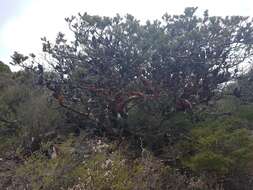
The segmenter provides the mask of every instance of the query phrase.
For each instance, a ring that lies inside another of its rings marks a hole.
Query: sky
[[[208,8],[210,15],[222,16],[233,15],[253,16],[253,0],[0,0],[0,60],[7,63],[11,60],[10,57],[13,53],[15,51],[25,54],[41,52],[41,37],[45,36],[50,40],[54,40],[58,32],[61,31],[65,33],[69,30],[64,18],[75,15],[79,12],[83,13],[86,12],[93,15],[108,16],[113,16],[118,13],[122,15],[129,13],[133,15],[140,20],[144,21],[148,19],[152,20],[161,18],[164,13],[173,14],[179,14],[183,12],[185,7],[199,7],[198,11],[202,12]]]

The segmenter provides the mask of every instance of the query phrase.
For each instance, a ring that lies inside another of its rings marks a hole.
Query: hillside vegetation
[[[210,16],[206,10],[202,16],[196,16],[196,8],[186,8],[182,15],[164,15],[161,20],[147,21],[144,25],[131,15],[110,17],[92,16],[84,13],[66,19],[75,40],[69,41],[63,33],[59,33],[54,43],[42,38],[43,50],[44,54],[43,59],[33,54],[26,55],[16,52],[12,55],[12,64],[22,69],[13,73],[6,64],[0,62],[0,189],[27,190],[159,190],[252,190],[253,184],[253,70],[242,70],[242,64],[246,64],[251,68],[253,49],[253,21],[247,17],[235,16],[226,18]]]

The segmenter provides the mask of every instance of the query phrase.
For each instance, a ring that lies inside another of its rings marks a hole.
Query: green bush
[[[1,75],[3,73],[11,73],[11,71],[9,67],[2,62],[0,60],[0,71]]]
[[[9,141],[4,141],[3,147],[8,150],[7,146],[12,149],[18,148],[19,150],[24,152],[31,148],[32,138],[40,139],[44,138],[45,134],[55,131],[57,127],[61,126],[64,120],[64,114],[62,114],[52,102],[50,102],[48,91],[34,86],[33,82],[32,77],[29,73],[25,72],[18,72],[9,76],[10,83],[3,83],[2,90],[0,97],[0,139],[5,139],[9,138],[13,140],[13,143],[9,146]],[[5,78],[5,82],[6,80],[9,78]]]
[[[244,128],[240,128],[240,123],[242,126],[244,122],[237,119],[228,118],[226,119],[218,120],[210,122],[205,122],[194,128],[191,131],[189,138],[181,143],[180,146],[183,150],[181,159],[184,166],[189,168],[197,174],[200,175],[205,176],[207,180],[212,179],[216,182],[229,176],[236,171],[241,172],[247,170],[249,166],[252,162],[253,154],[252,147],[253,149],[253,139],[250,131]]]

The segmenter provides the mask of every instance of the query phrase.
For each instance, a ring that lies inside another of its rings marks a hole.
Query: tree
[[[201,18],[195,14],[196,8],[186,8],[184,13],[180,15],[163,15],[162,20],[148,21],[143,25],[131,15],[127,15],[123,18],[118,15],[112,18],[108,17],[91,16],[86,13],[66,18],[75,39],[69,43],[65,38],[64,34],[59,33],[54,44],[43,38],[43,50],[48,57],[47,62],[51,68],[50,72],[44,75],[42,84],[46,85],[53,93],[54,97],[58,100],[60,105],[81,115],[98,127],[108,132],[113,128],[122,127],[122,120],[127,120],[129,111],[135,107],[139,107],[151,114],[157,113],[163,120],[175,112],[184,111],[191,112],[193,107],[203,103],[207,103],[216,96],[219,89],[223,84],[237,77],[237,66],[252,56],[253,32],[252,21],[247,17],[236,16],[228,17],[209,17],[207,10]],[[17,55],[13,57],[15,63],[21,63],[29,57]],[[40,76],[43,71],[41,64],[36,71]]]

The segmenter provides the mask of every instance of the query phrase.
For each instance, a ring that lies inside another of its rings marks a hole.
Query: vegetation
[[[25,189],[114,190],[150,189],[187,190],[246,190],[252,188],[253,156],[252,122],[253,118],[252,69],[245,73],[240,70],[241,63],[250,63],[253,53],[253,21],[246,17],[235,16],[226,18],[209,16],[208,11],[202,16],[195,16],[196,8],[186,8],[182,15],[164,15],[162,19],[142,24],[131,15],[122,17],[118,15],[112,18],[81,14],[66,19],[74,37],[74,41],[68,41],[63,34],[59,33],[54,43],[42,38],[45,56],[41,60],[33,54],[28,56],[15,52],[12,57],[12,64],[23,68],[18,72],[11,72],[8,66],[0,61],[0,189]]]

